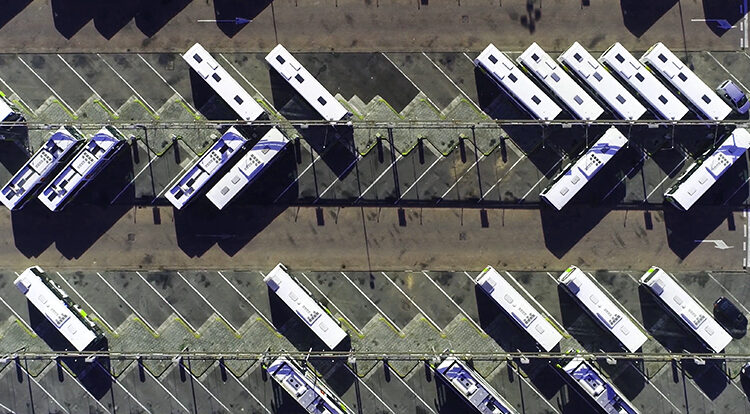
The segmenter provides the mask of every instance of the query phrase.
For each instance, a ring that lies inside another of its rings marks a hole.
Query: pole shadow
[[[638,0],[620,0],[620,5],[623,17],[623,22],[626,28],[635,36],[639,38],[678,2],[678,0],[656,0],[645,2]]]
[[[226,0],[214,0],[215,17],[217,26],[227,37],[232,38],[248,24],[245,20],[251,20],[256,17],[271,4],[273,0],[258,0],[248,1]]]

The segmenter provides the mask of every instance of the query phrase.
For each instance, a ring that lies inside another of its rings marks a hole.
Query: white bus
[[[104,337],[100,328],[87,316],[86,312],[77,305],[73,303],[69,296],[56,284],[48,278],[43,270],[37,266],[32,266],[20,274],[13,283],[16,287],[27,299],[66,339],[77,351],[84,351]]]
[[[750,146],[750,133],[744,128],[736,128],[710,155],[702,157],[694,162],[675,182],[664,194],[666,199],[679,209],[688,210],[726,172],[745,152]]]
[[[106,126],[95,134],[43,191],[39,196],[40,201],[52,211],[60,211],[73,199],[75,195],[101,172],[126,142],[126,138],[114,126]]]
[[[576,41],[570,48],[558,57],[558,61],[567,69],[573,72],[612,108],[617,115],[624,119],[631,120],[637,120],[646,112],[646,108],[618,81],[582,46]]]
[[[553,120],[561,113],[562,109],[532,81],[503,53],[496,48],[493,44],[489,44],[484,50],[474,61],[475,65],[482,69],[492,80],[511,96],[516,103],[523,108],[533,117],[538,120]]]
[[[593,319],[597,321],[600,326],[615,336],[628,352],[636,352],[647,341],[647,337],[641,330],[609,297],[605,291],[601,288],[582,271],[574,266],[570,266],[558,279],[558,283],[565,287],[570,294],[576,298]]]
[[[544,317],[514,288],[493,267],[487,266],[476,279],[475,283],[497,303],[519,327],[526,331],[545,351],[550,351],[561,341],[562,336],[556,328]]]
[[[461,360],[452,356],[444,359],[435,370],[452,388],[457,393],[477,411],[481,414],[517,414],[515,408],[509,403],[476,372]]]
[[[562,209],[586,184],[592,180],[595,174],[604,167],[627,142],[627,138],[615,127],[610,127],[589,149],[564,168],[552,179],[550,184],[540,193],[540,197],[546,202],[558,210]]]
[[[323,118],[329,121],[339,121],[351,115],[343,105],[335,99],[333,95],[318,81],[279,43],[265,58],[269,65],[275,69]]]
[[[563,367],[560,367],[565,374],[567,378],[571,381],[582,391],[602,410],[608,414],[640,414],[632,402],[631,402],[602,375],[593,365],[580,356],[576,356]]]
[[[712,120],[724,120],[731,112],[731,108],[709,87],[674,55],[666,46],[659,42],[650,48],[641,58],[641,62],[657,72],[665,79],[683,96],[692,104],[701,118]]]
[[[0,122],[6,122],[23,121],[23,117],[21,113],[9,99],[5,95],[0,93]]]
[[[704,308],[695,298],[693,298],[670,274],[655,266],[649,269],[640,279],[640,283],[646,286],[654,295],[660,299],[660,303],[684,326],[691,331],[710,349],[714,352],[719,353],[731,342],[732,338]]]
[[[224,68],[197,42],[182,57],[208,84],[243,120],[250,122],[257,120],[264,112],[264,110],[236,80],[230,76]]]
[[[214,143],[212,147],[203,154],[187,172],[182,175],[176,183],[165,193],[165,197],[170,201],[175,208],[182,209],[201,189],[231,158],[237,154],[246,141],[246,140],[233,126]]]
[[[283,264],[279,263],[273,270],[264,277],[264,281],[269,287],[317,336],[331,350],[337,347],[347,336],[346,332],[342,329],[327,309],[314,300],[311,294],[299,284],[297,280],[288,274]]]
[[[23,166],[0,191],[0,200],[9,210],[21,209],[25,203],[29,201],[38,189],[55,173],[57,168],[67,161],[74,152],[85,139],[83,135],[77,128],[70,126],[63,126],[54,133],[48,140]]]
[[[578,119],[587,120],[594,120],[599,118],[604,111],[590,95],[586,92],[536,43],[532,43],[516,60],[532,73],[554,93],[572,112]]]
[[[237,163],[206,193],[207,197],[217,208],[222,209],[236,196],[254,180],[257,176],[261,174],[265,167],[270,164],[278,153],[286,146],[289,141],[276,127],[272,127]]]
[[[304,370],[287,355],[282,355],[265,368],[268,374],[309,414],[344,414],[353,412],[325,383],[309,370]]]
[[[615,43],[600,56],[599,61],[606,67],[614,72],[653,107],[661,118],[675,121],[680,120],[688,113],[688,108],[627,50],[619,43]]]

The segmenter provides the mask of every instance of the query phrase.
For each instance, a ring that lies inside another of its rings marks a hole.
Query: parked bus
[[[640,414],[633,403],[628,400],[618,389],[589,362],[577,355],[563,367],[559,365],[566,378],[593,401],[599,409],[608,414]]]
[[[444,359],[435,370],[444,381],[460,396],[480,414],[517,414],[515,408],[509,403],[480,375],[461,360],[452,356]]]
[[[340,414],[353,413],[326,383],[309,370],[303,370],[289,355],[282,355],[265,368],[270,377],[277,383],[309,414]]]

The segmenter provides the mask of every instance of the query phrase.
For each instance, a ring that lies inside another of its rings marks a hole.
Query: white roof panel
[[[275,127],[273,127],[229,170],[206,194],[209,200],[220,209],[221,209],[243,190],[260,173],[287,144],[289,140]]]
[[[736,128],[705,160],[696,162],[687,169],[665,193],[665,197],[679,208],[687,210],[716,183],[721,176],[750,148],[750,133],[744,128]]]
[[[490,43],[473,62],[480,67],[498,84],[506,91],[535,118],[539,120],[553,120],[561,113],[562,109],[532,81],[503,53],[498,50],[494,45]]]
[[[33,194],[35,190],[47,180],[64,159],[77,145],[81,140],[81,134],[73,127],[61,127],[48,140],[23,166],[0,191],[0,201],[8,208],[12,210],[21,207],[26,200]]]
[[[614,155],[628,142],[624,135],[614,127],[610,127],[601,138],[600,138],[582,155],[577,160],[566,167],[553,179],[551,184],[540,193],[540,197],[560,211],[593,177],[599,170],[611,160]]]
[[[451,356],[446,358],[436,369],[437,373],[441,375],[456,392],[481,414],[517,413],[514,407],[509,403],[479,374],[468,365],[459,359]]]
[[[354,412],[346,406],[324,382],[309,370],[302,371],[296,362],[286,355],[282,355],[269,364],[266,370],[271,377],[309,414],[345,414]]]
[[[583,120],[595,120],[601,116],[604,110],[536,43],[532,43],[516,60],[530,71],[567,105],[574,115]]]
[[[558,61],[575,73],[593,90],[623,119],[637,120],[646,112],[646,108],[623,86],[582,46],[576,41],[570,48],[558,57]]]
[[[264,59],[285,78],[294,89],[325,119],[329,121],[337,121],[341,120],[349,115],[347,109],[329,92],[279,43]]]
[[[650,48],[641,58],[641,62],[660,73],[677,90],[690,101],[697,110],[702,118],[713,120],[722,120],[731,113],[731,108],[709,87],[674,55],[666,46],[659,42]]]
[[[663,119],[672,120],[680,120],[687,114],[688,108],[627,50],[620,43],[616,43],[599,57],[600,62],[613,71],[623,80],[627,83],[656,110]]]
[[[232,78],[226,70],[197,42],[186,53],[182,55],[183,59],[188,63],[241,118],[246,121],[254,121],[264,113],[263,109],[237,81]]]

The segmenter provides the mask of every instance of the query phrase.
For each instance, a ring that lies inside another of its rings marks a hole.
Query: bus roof
[[[582,89],[537,43],[532,43],[516,60],[531,72],[565,103],[575,116],[584,120],[594,120],[600,117],[604,111],[589,94]]]
[[[688,108],[627,50],[619,43],[615,43],[600,56],[599,61],[616,73],[655,109],[662,118],[669,120],[680,120],[687,114]]]
[[[247,140],[232,126],[214,143],[210,149],[203,154],[187,172],[183,174],[175,184],[165,193],[165,197],[178,209],[184,207],[200,190],[209,180],[213,176],[238,152]]]
[[[264,282],[287,304],[326,345],[329,349],[333,349],[337,346],[347,337],[346,333],[338,324],[286,271],[282,264],[278,264],[273,270],[264,277]]]
[[[217,208],[221,209],[237,195],[252,181],[260,174],[265,166],[270,163],[275,156],[287,145],[288,140],[276,127],[272,127],[230,170],[207,192],[206,196]]]
[[[641,330],[610,298],[603,288],[599,286],[587,275],[575,266],[571,266],[558,278],[558,282],[565,287],[603,328],[613,334],[629,352],[636,352],[647,341],[647,337]]]
[[[618,81],[582,46],[576,41],[570,48],[558,57],[558,61],[575,73],[613,109],[615,113],[624,119],[637,120],[646,112],[646,108]]]
[[[468,402],[481,414],[517,413],[514,407],[510,404],[483,378],[466,364],[458,358],[450,356],[443,360],[436,370],[454,389],[454,390]]]
[[[183,58],[234,111],[245,121],[254,121],[264,113],[263,109],[237,81],[198,43],[196,43],[182,55]]]
[[[677,207],[686,210],[693,206],[706,192],[750,147],[750,133],[744,128],[736,128],[705,160],[692,164],[686,171],[665,193],[665,197]]]
[[[59,210],[65,202],[71,198],[75,192],[84,186],[86,182],[90,181],[109,160],[112,154],[117,150],[124,139],[114,127],[108,126],[100,130],[95,134],[42,192],[39,196],[40,201],[53,211]]]
[[[47,141],[21,168],[0,191],[0,200],[7,208],[12,210],[20,207],[33,194],[35,189],[46,180],[72,151],[83,138],[82,134],[74,127],[64,126],[54,132]]]
[[[562,109],[504,54],[496,48],[493,44],[489,44],[473,62],[480,67],[498,84],[513,97],[515,101],[525,109],[535,118],[539,120],[553,120],[561,113]]]
[[[309,414],[344,414],[352,412],[334,393],[324,382],[308,371],[303,372],[289,356],[283,355],[273,361],[266,369],[270,376]]]
[[[72,345],[80,352],[87,348],[97,337],[94,332],[72,313],[75,311],[71,309],[34,273],[33,269],[42,270],[35,266],[24,271],[15,279],[14,284],[19,290]]]
[[[603,376],[599,372],[593,365],[581,357],[577,355],[562,368],[576,384],[607,414],[639,414],[639,412],[633,404]]]
[[[648,287],[662,302],[671,312],[676,319],[695,334],[714,352],[719,353],[731,342],[732,338],[704,308],[701,304],[686,291],[671,275],[659,268],[654,266],[641,277],[640,282]]]
[[[350,115],[347,109],[310,74],[280,43],[264,58],[273,67],[323,118],[329,121],[338,121]]]
[[[674,55],[665,45],[660,42],[650,48],[641,58],[641,62],[656,70],[684,96],[692,103],[702,117],[711,120],[724,120],[731,112],[731,108],[709,87]]]
[[[523,329],[546,351],[550,351],[562,340],[562,336],[554,326],[545,318],[501,275],[492,266],[487,266],[474,282],[497,303],[519,327]]]
[[[540,197],[558,210],[562,209],[593,177],[596,173],[608,163],[612,158],[627,142],[627,138],[615,127],[610,127],[588,150],[575,161],[562,170],[560,174],[553,179],[551,184],[540,193]]]

